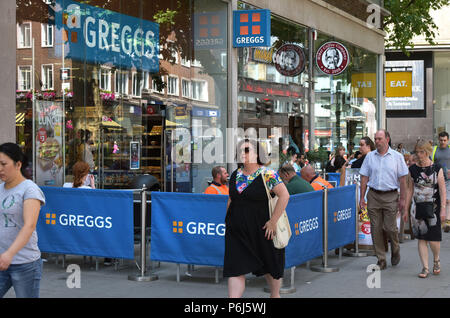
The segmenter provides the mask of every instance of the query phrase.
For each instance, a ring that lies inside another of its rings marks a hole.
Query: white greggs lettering
[[[349,208],[344,210],[339,210],[337,213],[337,221],[343,221],[351,218],[352,216],[352,210],[353,209]]]
[[[316,217],[314,218],[299,222],[299,229],[300,233],[308,232],[317,229],[319,226],[318,217]]]
[[[145,31],[140,27],[133,31],[129,25],[124,25],[122,26],[118,23],[112,23],[110,24],[106,21],[101,19],[97,20],[89,15],[85,20],[84,27],[84,36],[87,47],[94,48],[98,44],[99,49],[108,51],[110,50],[118,53],[123,52],[130,56],[145,57],[149,59],[153,58],[155,55],[155,47],[152,41],[156,35],[151,30]]]
[[[236,38],[236,43],[239,44],[243,44],[256,43],[254,44],[264,43],[264,36],[256,36],[254,37],[242,36]]]
[[[186,227],[186,229],[189,234],[198,235],[204,235],[213,236],[217,235],[220,236],[224,236],[225,234],[225,224],[204,223],[198,222],[199,223],[193,222],[189,222]]]
[[[92,228],[95,227],[100,229],[104,228],[109,230],[112,226],[112,217],[107,217],[105,218],[101,216],[94,217],[89,215],[85,216],[86,215],[81,215],[61,214],[59,217],[59,224],[63,226],[86,227]]]

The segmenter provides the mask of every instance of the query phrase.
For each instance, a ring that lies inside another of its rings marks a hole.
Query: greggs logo
[[[270,46],[270,10],[264,10],[238,10],[233,12],[234,44],[235,47],[252,46]]]
[[[294,224],[295,234],[297,236],[304,233],[314,230],[319,228],[319,221],[318,217],[313,217],[315,218],[308,219]]]
[[[61,213],[58,217],[56,213],[45,213],[45,224],[54,226],[57,225],[67,227],[82,227],[102,229],[110,229],[113,225],[112,221],[112,217],[95,216],[87,215],[78,215]]]
[[[347,209],[337,211],[333,213],[333,219],[334,223],[338,223],[336,222],[347,220],[351,218],[352,216],[352,210],[351,208],[347,208]]]
[[[172,221],[172,232],[178,234],[202,235],[211,236],[225,236],[225,224],[223,223],[216,224],[214,223],[194,222],[190,222],[186,223],[182,221]]]

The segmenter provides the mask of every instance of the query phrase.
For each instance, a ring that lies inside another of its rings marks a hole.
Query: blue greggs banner
[[[100,64],[109,64],[116,67],[130,68],[134,67],[140,70],[157,73],[159,69],[159,25],[153,22],[104,9],[69,0],[56,0],[55,7],[55,14],[56,34],[66,42],[64,46],[64,56],[68,58]],[[55,45],[56,56],[62,56],[61,45]]]
[[[134,259],[133,191],[76,189],[52,187],[42,187],[47,203],[41,208],[37,226],[39,248],[44,252],[129,259]]]
[[[355,199],[356,193],[356,186],[353,185],[330,189],[328,192],[328,246],[329,250],[341,247],[355,241],[356,213],[356,203]]]
[[[219,195],[176,193],[152,192],[152,230],[151,259],[155,261],[161,261],[188,264],[223,266],[224,251],[225,219],[228,196]]]
[[[285,251],[285,269],[302,264],[311,259],[321,256],[323,253],[323,191],[315,191],[307,193],[291,195],[286,210],[292,230],[292,235],[288,245]]]

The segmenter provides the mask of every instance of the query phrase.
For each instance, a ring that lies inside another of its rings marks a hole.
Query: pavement
[[[56,264],[55,256],[47,255],[47,260],[44,264],[40,293],[40,298],[227,298],[227,281],[223,279],[221,270],[219,270],[219,282],[215,283],[215,267],[195,266],[190,275],[186,275],[187,265],[180,265],[180,282],[177,282],[177,264],[163,263],[148,269],[147,275],[156,275],[159,279],[148,282],[138,282],[127,279],[129,275],[134,275],[140,273],[134,261],[122,261],[116,266],[104,266],[102,258],[97,270],[94,262],[80,256],[70,255],[66,256],[64,266],[62,266],[62,256]],[[443,240],[441,246],[441,274],[437,276],[431,274],[426,280],[417,277],[422,267],[419,259],[416,240],[406,240],[401,245],[401,262],[393,268],[390,263],[390,252],[387,256],[388,268],[380,272],[368,271],[368,266],[376,263],[376,256],[359,257],[337,256],[333,251],[329,251],[328,266],[339,268],[337,272],[328,273],[314,272],[305,264],[296,267],[294,273],[294,282],[295,292],[281,295],[285,298],[429,298],[444,298],[450,296],[450,233],[443,233]],[[270,295],[264,291],[266,283],[264,278],[248,275],[244,297],[249,298],[266,298]],[[285,285],[291,285],[290,270],[285,270]],[[311,266],[322,264],[322,258],[309,261]],[[16,297],[12,288],[4,297],[8,298]],[[431,269],[433,265],[431,249],[429,255]],[[80,272],[72,272],[70,269],[79,267]],[[139,249],[136,245],[136,256]],[[69,265],[69,272],[65,271]]]

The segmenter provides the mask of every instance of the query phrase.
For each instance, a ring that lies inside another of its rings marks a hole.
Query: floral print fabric
[[[251,175],[247,176],[243,173],[242,168],[239,168],[236,175],[236,187],[239,193],[241,193],[259,176],[262,172],[267,186],[271,191],[278,184],[282,183],[281,179],[277,173],[271,169],[265,167],[261,167]]]

